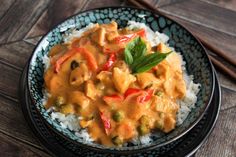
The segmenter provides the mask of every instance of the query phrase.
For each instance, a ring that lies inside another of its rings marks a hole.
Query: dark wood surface
[[[129,5],[123,0],[28,0],[1,0],[0,11],[0,96],[0,156],[14,157],[21,156],[27,157],[30,156],[40,156],[45,157],[50,156],[42,147],[34,136],[24,120],[23,115],[21,111],[17,93],[20,75],[24,66],[32,52],[33,49],[41,37],[51,28],[71,15],[83,10],[105,6],[120,6]],[[160,11],[166,13],[174,19],[187,27],[191,31],[198,34],[208,42],[215,45],[219,49],[236,59],[236,0],[149,0],[154,6],[158,7]],[[196,157],[236,157],[236,151],[236,82],[228,78],[228,76],[217,70],[221,85],[222,93],[222,106],[217,124],[209,138],[196,154]]]

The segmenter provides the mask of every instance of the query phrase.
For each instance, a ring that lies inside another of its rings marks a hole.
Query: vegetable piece
[[[100,112],[100,117],[102,121],[104,126],[105,132],[107,135],[110,133],[111,126],[110,119],[102,112]]]
[[[56,99],[55,105],[59,107],[63,105],[64,103],[65,105],[65,100],[62,96],[58,96]]]
[[[87,61],[89,66],[92,71],[96,71],[98,67],[96,60],[91,53],[86,50],[87,49],[80,47],[82,48],[73,48],[67,52],[55,62],[54,69],[55,72],[58,73],[60,69],[62,64],[72,56],[77,53],[81,53],[85,58]]]
[[[153,94],[154,89],[153,91],[152,89],[142,90],[134,88],[129,88],[125,93],[125,95],[124,93],[125,98],[129,96],[130,95],[135,94],[140,92],[141,94],[137,97],[137,101],[138,103],[142,103],[146,102],[150,100]]]
[[[127,47],[126,45],[124,53],[125,57],[125,62],[130,65],[135,61],[133,60],[136,60],[141,57],[145,55],[146,54],[146,50],[147,50],[145,42],[139,37],[137,38],[134,39],[134,40],[127,44]]]
[[[137,101],[140,103],[144,103],[150,100],[153,94],[153,91],[155,90],[149,89],[143,92],[142,93],[141,95],[137,97]]]
[[[108,60],[104,65],[102,70],[104,71],[108,71],[113,65],[117,59],[115,53],[111,53]]]
[[[97,92],[96,88],[94,84],[91,80],[90,80],[86,82],[85,85],[85,95],[90,98],[94,100],[96,99]]]
[[[122,145],[123,143],[123,139],[121,137],[117,136],[116,136],[112,138],[113,145],[114,144],[118,146]]]
[[[96,71],[98,68],[97,62],[93,55],[88,51],[84,48],[77,48],[75,49],[79,52],[81,52],[81,53],[86,59],[90,68],[92,71]]]
[[[136,93],[143,91],[141,89],[133,88],[128,88],[125,93],[124,96],[125,98],[130,95]]]
[[[72,70],[73,70],[78,67],[79,67],[79,63],[77,61],[73,60],[71,63],[71,67],[70,65],[71,69]]]
[[[119,122],[123,120],[124,118],[124,112],[120,111],[116,111],[113,115],[112,117],[114,121]]]
[[[137,129],[140,135],[144,135],[150,132],[150,130],[146,125],[142,125],[142,123]]]
[[[103,99],[106,103],[107,105],[112,106],[114,104],[120,103],[124,100],[123,99],[120,95],[111,95],[109,96],[104,96]]]
[[[167,57],[172,51],[167,53],[159,53],[157,52],[146,55],[147,48],[145,43],[142,41],[140,37],[136,38],[134,40],[127,44],[127,45],[124,52],[125,58],[126,63],[129,65],[132,70],[133,73],[141,73],[149,70],[155,66]]]
[[[118,69],[120,68],[115,67],[114,69],[113,67],[112,79],[115,86],[117,90],[121,93],[125,93],[125,92],[128,88],[130,84],[136,81],[136,77],[131,74],[130,74],[128,69],[124,70]]]
[[[158,119],[160,120],[155,121],[155,125],[156,129],[158,129],[162,130],[164,127],[164,123],[163,119]]]
[[[119,36],[115,38],[114,39],[115,43],[120,44],[121,43],[128,42],[132,39],[138,36],[143,37],[145,37],[145,30],[144,29],[140,29],[140,30],[134,33],[125,35]]]

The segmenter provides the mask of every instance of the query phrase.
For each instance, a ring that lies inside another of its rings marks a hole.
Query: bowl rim
[[[126,150],[119,150],[115,148],[113,149],[101,148],[87,144],[83,143],[81,143],[72,139],[67,136],[62,132],[58,130],[49,123],[41,113],[41,112],[37,107],[37,110],[42,118],[46,123],[53,131],[67,140],[71,141],[74,144],[93,150],[105,153],[123,154],[140,153],[146,151],[147,151],[161,147],[175,141],[183,136],[193,128],[202,118],[204,114],[208,108],[212,100],[214,92],[215,86],[215,81],[214,70],[212,62],[210,60],[205,47],[202,44],[198,38],[187,28],[175,20],[168,17],[160,12],[155,12],[151,10],[136,7],[130,6],[108,6],[104,7],[99,7],[81,11],[66,18],[66,19],[62,20],[50,28],[50,30],[46,32],[41,39],[40,39],[35,47],[32,52],[33,52],[29,58],[29,63],[27,67],[27,71],[26,75],[27,81],[27,88],[29,91],[29,95],[33,102],[34,105],[35,103],[30,88],[29,69],[33,62],[33,60],[32,60],[36,53],[36,50],[43,40],[47,37],[49,33],[67,20],[77,16],[83,13],[101,9],[117,9],[121,8],[132,9],[136,9],[142,11],[150,12],[153,15],[159,15],[177,24],[186,30],[197,42],[201,47],[203,50],[203,54],[205,54],[206,59],[210,66],[210,72],[212,83],[210,96],[204,106],[205,106],[203,110],[193,123],[186,129],[176,136],[168,140],[158,144],[153,144],[145,146],[145,145],[140,148],[134,149],[133,150],[131,146],[130,148],[132,149]]]

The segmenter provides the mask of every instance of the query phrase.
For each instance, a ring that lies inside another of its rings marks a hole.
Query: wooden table
[[[80,11],[97,7],[121,5],[121,6],[128,5],[124,0],[67,0],[36,0],[1,0],[0,7],[0,75],[0,156],[25,156],[40,156],[45,157],[49,155],[42,147],[32,133],[25,121],[22,114],[18,98],[18,86],[20,75],[24,66],[38,41],[50,28],[67,17]],[[236,59],[236,0],[148,0],[151,2],[163,12],[167,14],[187,27],[192,31],[202,36],[208,42],[215,45],[220,49],[226,52]],[[198,157],[206,156],[219,157],[236,157],[236,125],[235,121],[236,117],[236,82],[229,79],[228,77],[217,70],[218,75],[220,79],[222,92],[222,106],[219,118],[215,128],[207,141],[199,150],[196,155]]]

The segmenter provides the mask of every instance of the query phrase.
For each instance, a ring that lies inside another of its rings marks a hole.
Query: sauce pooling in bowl
[[[176,117],[179,107],[176,101],[183,98],[186,92],[186,86],[183,77],[181,66],[181,59],[177,53],[171,51],[169,47],[162,43],[155,47],[151,47],[144,29],[135,29],[131,30],[127,28],[117,29],[117,23],[113,22],[107,24],[96,24],[90,29],[83,33],[81,37],[75,38],[71,42],[55,45],[49,53],[51,66],[44,73],[45,87],[50,96],[47,101],[46,108],[54,107],[59,112],[66,114],[74,114],[81,117],[80,124],[81,128],[87,128],[89,134],[93,140],[104,145],[111,146],[120,146],[124,143],[131,140],[136,137],[144,135],[156,130],[162,131],[167,133],[174,129],[176,124]]]

